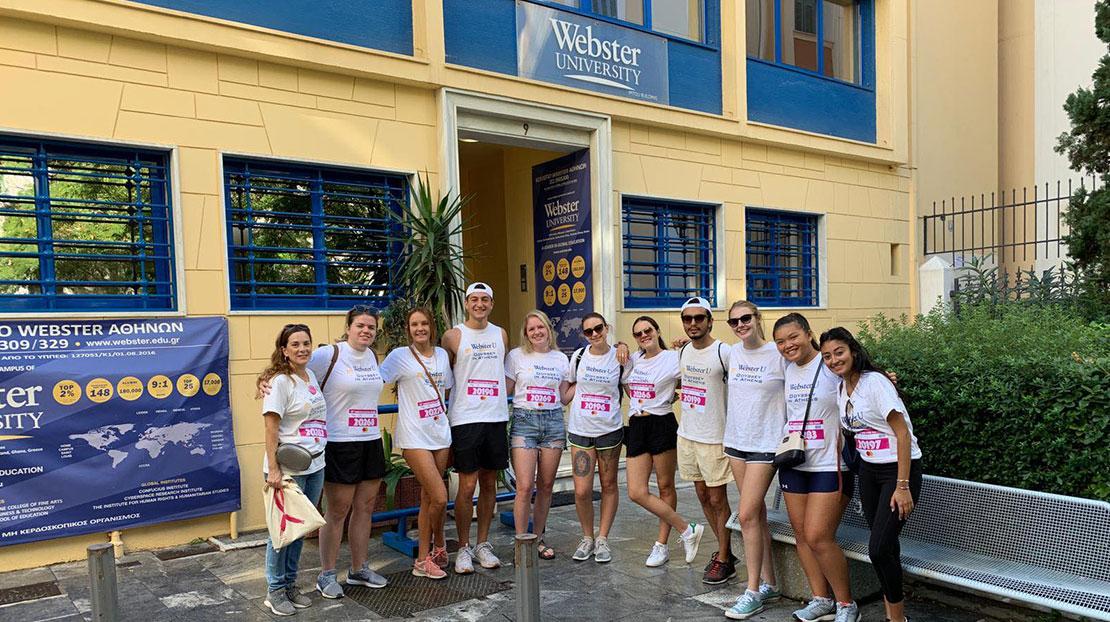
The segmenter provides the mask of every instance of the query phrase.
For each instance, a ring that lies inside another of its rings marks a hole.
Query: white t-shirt
[[[723,443],[726,414],[727,388],[725,376],[730,355],[730,346],[717,340],[700,350],[689,344],[682,349],[680,356],[681,383],[681,419],[679,423],[678,436],[696,442],[711,444]]]
[[[841,380],[823,364],[819,352],[805,367],[789,363],[785,372],[785,390],[788,421],[782,429],[782,436],[802,429],[810,389],[817,373],[817,383],[814,389],[808,422],[803,433],[806,451],[805,462],[796,470],[813,472],[838,470],[838,452],[839,414],[837,403],[837,390]],[[846,470],[846,466],[840,463],[840,470]]]
[[[594,355],[586,348],[582,350],[581,361],[577,366],[575,394],[571,404],[567,428],[568,432],[582,436],[596,438],[617,430],[623,426],[623,419],[620,410],[620,393],[619,382],[621,375],[621,369],[616,357],[616,348],[610,347],[606,353],[601,355]],[[574,374],[575,356],[569,362],[572,374]]]
[[[663,350],[647,359],[642,351],[633,354],[623,380],[629,399],[629,416],[648,415],[673,415],[673,404],[675,400],[675,389],[680,375],[678,352],[673,350]]]
[[[518,408],[534,410],[562,410],[562,404],[559,389],[560,384],[568,379],[569,373],[568,357],[558,349],[542,353],[535,352],[529,353],[518,347],[510,351],[506,359],[505,374],[507,379],[514,381],[515,385],[513,405]]]
[[[369,441],[381,438],[379,423],[378,405],[383,383],[379,370],[375,353],[370,348],[360,354],[345,341],[338,344],[339,356],[323,388],[328,408],[327,425],[329,442]],[[334,353],[335,346],[323,346],[314,351],[307,367],[323,382]]]
[[[455,391],[449,405],[449,417],[451,426],[483,422],[494,422],[509,421],[505,382],[505,345],[501,328],[489,322],[483,330],[469,329],[464,323],[455,327],[461,332],[453,370]]]
[[[393,445],[401,449],[439,449],[449,447],[451,443],[450,424],[440,398],[446,399],[446,391],[454,386],[447,351],[436,346],[433,358],[417,354],[424,366],[415,358],[413,349],[406,346],[393,349],[383,362],[379,371],[385,383],[396,383],[398,410]],[[427,378],[430,373],[439,389],[439,394]]]
[[[727,447],[746,452],[775,452],[781,439],[781,430],[786,421],[784,397],[784,361],[775,344],[769,341],[755,350],[746,349],[742,343],[733,345],[730,351],[727,414],[723,445]]]
[[[282,471],[286,475],[302,475],[316,472],[324,467],[325,462],[324,451],[328,438],[326,419],[327,408],[323,392],[319,389],[317,380],[312,370],[306,370],[309,379],[307,383],[299,377],[280,374],[271,379],[271,392],[263,398],[262,413],[277,413],[280,417],[278,432],[278,443],[291,443],[302,446],[317,455],[305,471]],[[269,473],[268,456],[264,452],[263,473]]]
[[[856,446],[862,459],[871,463],[883,464],[897,462],[897,440],[886,416],[893,411],[902,413],[911,438],[911,459],[919,459],[921,454],[906,407],[889,379],[877,372],[863,372],[853,393],[849,398],[842,384],[838,391],[837,398],[842,425],[855,433]]]

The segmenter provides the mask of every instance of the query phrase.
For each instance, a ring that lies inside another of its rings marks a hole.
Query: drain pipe
[[[118,598],[114,546],[110,543],[99,543],[88,546],[87,551],[89,573],[91,584],[91,602],[92,614],[91,621],[96,622],[117,622],[120,618]]]
[[[516,584],[516,622],[540,622],[540,609],[538,567],[537,538],[535,534],[528,533],[515,535],[515,555],[514,559]]]

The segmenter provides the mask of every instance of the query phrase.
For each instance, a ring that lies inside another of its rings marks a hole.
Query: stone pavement
[[[569,557],[580,536],[574,505],[553,508],[546,541],[559,552],[555,561],[540,560],[541,610],[545,620],[633,620],[637,622],[681,620],[724,620],[723,612],[744,589],[738,578],[716,587],[701,583],[701,570],[714,549],[714,538],[708,530],[697,560],[691,567],[683,563],[681,546],[672,535],[672,560],[661,568],[647,568],[642,564],[654,538],[657,524],[655,518],[622,496],[616,522],[610,538],[613,551],[612,563],[574,562]],[[117,571],[122,619],[136,622],[232,620],[276,620],[261,603],[265,594],[262,547],[225,552],[211,552],[162,562],[151,552],[134,553],[121,559]],[[0,620],[16,622],[78,621],[90,618],[88,564],[81,562],[0,574],[0,589],[55,582],[62,594],[0,607]],[[491,540],[506,566],[494,571],[477,570],[509,587],[489,596],[419,612],[406,620],[514,620],[514,610],[512,530],[497,523]],[[327,601],[312,591],[313,606],[288,619],[303,622],[314,620],[388,620],[349,598]],[[984,620],[983,616],[911,598],[908,613],[914,621],[973,622]],[[386,548],[376,536],[371,542],[371,565],[382,574],[409,570],[412,561]],[[320,568],[315,539],[304,547],[301,568],[303,590],[309,591]],[[702,516],[692,487],[679,488],[680,513],[697,521]],[[784,599],[751,620],[791,620],[790,612],[800,604]],[[864,621],[879,622],[884,619],[881,601],[864,606]],[[453,571],[447,580],[434,583],[433,589],[450,589],[454,580]],[[453,526],[448,519],[448,538],[453,538]],[[345,553],[339,568],[345,569],[348,561]]]

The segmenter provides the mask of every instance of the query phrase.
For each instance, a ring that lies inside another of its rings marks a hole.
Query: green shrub
[[[957,317],[940,310],[911,322],[877,316],[858,335],[879,365],[897,372],[923,453],[925,469],[929,474],[1110,501],[1110,325],[1088,322],[1060,307],[1004,307],[965,306]]]

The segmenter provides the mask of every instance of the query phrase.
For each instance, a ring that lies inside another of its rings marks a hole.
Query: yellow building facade
[[[476,226],[463,235],[473,277],[489,282],[497,293],[494,321],[506,327],[515,344],[522,314],[536,306],[531,167],[566,153],[588,149],[591,175],[593,302],[615,327],[615,336],[628,341],[633,317],[655,315],[668,338],[682,334],[676,306],[661,296],[631,295],[628,214],[698,209],[712,242],[698,257],[707,258],[717,337],[734,341],[722,320],[731,301],[754,297],[756,231],[799,222],[810,227],[802,249],[805,258],[781,258],[793,286],[781,285],[776,303],[763,302],[766,326],[788,311],[804,312],[818,331],[837,325],[852,326],[877,313],[900,315],[916,309],[916,214],[910,152],[910,10],[905,0],[817,1],[821,16],[787,15],[778,1],[691,0],[688,16],[668,16],[645,1],[647,15],[607,11],[605,2],[489,1],[489,15],[473,15],[457,0],[382,1],[381,16],[400,8],[399,26],[384,35],[392,50],[344,34],[305,34],[270,23],[259,25],[231,9],[224,15],[201,15],[196,2],[101,0],[0,0],[0,140],[153,150],[167,155],[177,288],[172,309],[156,313],[75,309],[67,317],[225,316],[230,332],[230,388],[235,440],[242,476],[241,512],[123,531],[119,536],[126,551],[155,548],[220,534],[264,528],[261,470],[263,427],[253,387],[281,326],[294,320],[310,325],[318,342],[343,333],[343,310],[312,308],[236,308],[228,249],[228,173],[236,162],[391,175],[408,180],[425,172],[440,191],[474,195],[466,214]],[[667,49],[667,88],[658,102],[527,75],[518,60],[528,49],[511,25],[535,13],[581,27],[608,28],[639,45]],[[0,571],[82,558],[86,546],[109,536],[98,534],[0,548]],[[0,321],[60,316],[8,305],[0,298]],[[755,18],[783,34],[768,46]],[[838,39],[829,26],[834,17],[856,34]],[[663,253],[655,260],[676,269],[697,269]],[[683,286],[664,283],[661,294],[684,295]],[[511,62],[498,62],[499,49],[519,56]],[[802,79],[816,85],[789,92]]]

